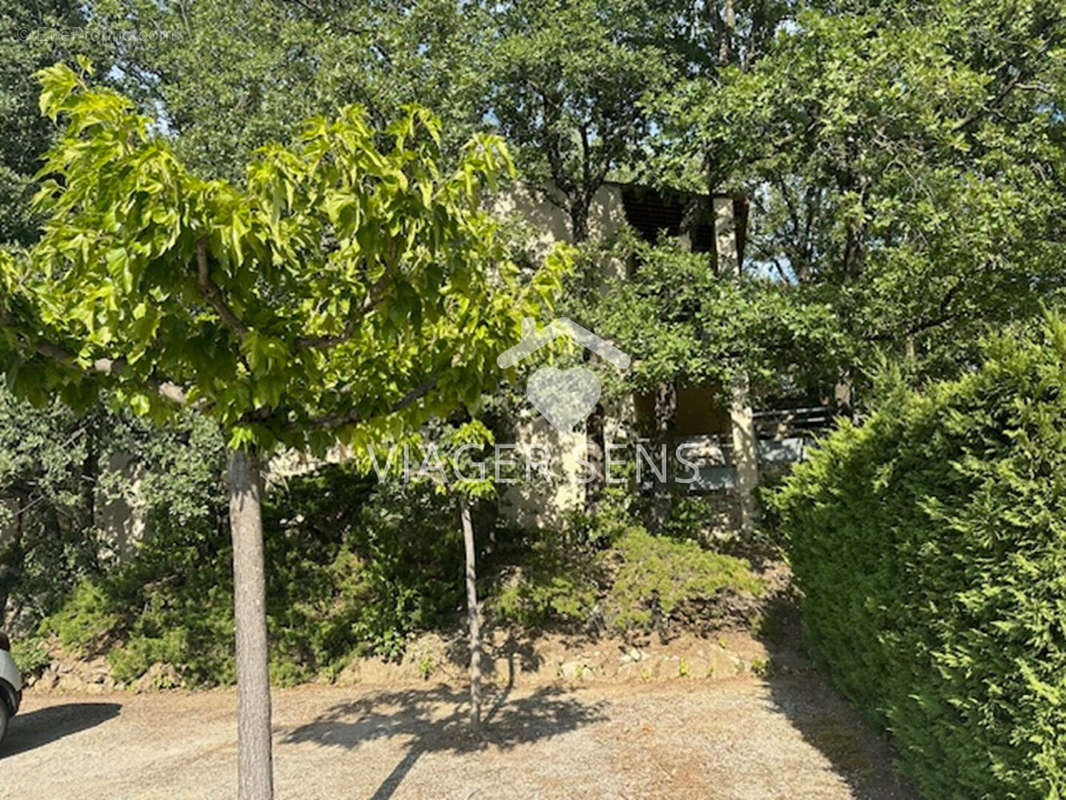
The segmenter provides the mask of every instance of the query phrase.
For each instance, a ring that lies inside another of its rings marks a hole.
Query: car
[[[21,702],[22,694],[22,687],[21,674],[11,654],[11,647],[9,638],[5,633],[0,633],[0,743],[4,739],[10,719],[17,713]]]

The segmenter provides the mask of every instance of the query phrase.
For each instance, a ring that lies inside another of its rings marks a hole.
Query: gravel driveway
[[[547,687],[508,694],[490,711],[483,744],[468,737],[462,692],[446,687],[340,689],[312,686],[275,692],[275,759],[277,797],[304,800],[412,798],[589,798],[767,800],[913,799],[890,767],[890,752],[817,677],[800,675],[762,680],[752,677],[713,681],[679,680],[664,684]],[[235,787],[234,694],[230,690],[195,693],[121,694],[88,696],[28,695],[0,751],[0,798],[76,798],[80,800],[231,798]]]

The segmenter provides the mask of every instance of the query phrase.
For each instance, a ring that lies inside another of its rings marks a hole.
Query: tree
[[[334,121],[312,119],[291,146],[267,145],[250,160],[243,185],[197,177],[187,169],[126,98],[110,90],[91,91],[83,75],[61,64],[42,71],[41,109],[54,120],[61,116],[67,125],[47,156],[45,181],[35,203],[46,220],[42,239],[30,251],[0,254],[0,367],[17,391],[54,393],[70,404],[84,405],[105,385],[116,403],[161,420],[187,406],[215,420],[227,437],[231,535],[233,539],[239,711],[239,794],[242,800],[272,796],[260,459],[279,445],[321,452],[338,441],[360,450],[477,396],[495,379],[495,353],[519,337],[521,317],[536,314],[557,286],[566,259],[553,253],[543,269],[522,284],[496,238],[494,221],[477,205],[482,186],[510,166],[502,141],[485,135],[472,138],[454,172],[440,171],[439,125],[429,112],[412,106],[381,135],[369,126],[359,108],[345,107]]]
[[[0,627],[30,634],[42,618],[57,611],[80,581],[105,576],[132,551],[136,532],[134,522],[145,525],[145,536],[154,536],[161,515],[183,531],[201,528],[200,521],[214,516],[223,451],[220,434],[206,419],[190,414],[163,429],[126,414],[109,413],[100,403],[79,414],[57,402],[46,402],[40,409],[0,388],[0,527],[5,533],[0,556]]]
[[[60,60],[72,59],[77,53],[91,53],[101,62],[107,63],[102,50],[86,36],[83,4],[69,0],[44,0],[32,3],[5,0],[0,6],[0,242],[30,243],[37,237],[37,222],[29,212],[30,200],[33,194],[33,176],[40,166],[39,159],[51,142],[53,129],[36,111],[38,87],[32,76],[36,71]]]
[[[469,642],[470,708],[470,727],[474,736],[480,736],[482,717],[481,672],[482,641],[481,634],[481,610],[477,589],[477,547],[472,508],[480,500],[496,499],[496,486],[485,465],[484,457],[492,452],[495,436],[477,416],[477,411],[484,398],[478,397],[443,425],[426,426],[403,442],[405,454],[403,462],[391,454],[383,466],[372,452],[362,458],[366,471],[372,468],[380,479],[390,476],[395,479],[401,476],[404,481],[432,486],[433,492],[447,498],[449,503],[454,503],[459,522],[464,556],[464,585],[467,603],[467,619]],[[412,472],[408,459],[413,445],[418,465]],[[399,446],[393,443],[393,454]]]
[[[340,106],[357,103],[364,107],[371,125],[383,130],[411,101],[432,109],[442,120],[443,152],[452,160],[481,120],[481,110],[471,102],[481,79],[473,54],[479,36],[472,20],[454,0],[403,2],[312,0],[290,3],[273,0],[239,0],[229,3],[153,2],[149,0],[109,0],[95,4],[89,28],[95,40],[105,43],[117,66],[112,78],[118,88],[160,119],[175,139],[176,152],[190,168],[209,175],[237,179],[253,150],[312,115],[333,113]]]
[[[647,25],[642,3],[631,0],[582,0],[578,2],[533,2],[519,0],[501,5],[493,4],[485,24],[495,31],[489,42],[489,107],[501,133],[515,145],[524,180],[569,215],[573,241],[580,243],[589,238],[588,213],[597,192],[611,174],[633,169],[642,156],[651,118],[642,101],[647,94],[667,86],[671,74],[665,50],[642,37]]]
[[[735,386],[742,381],[754,398],[775,400],[783,396],[813,394],[826,385],[827,373],[816,367],[835,364],[846,352],[846,340],[832,307],[804,289],[797,290],[763,276],[718,274],[708,268],[706,254],[684,250],[678,242],[665,239],[654,245],[639,240],[632,233],[616,242],[606,255],[632,265],[628,277],[605,280],[591,292],[570,292],[568,310],[633,357],[632,366],[623,373],[609,376],[604,389],[605,402],[616,403],[638,395],[653,398],[645,420],[637,407],[640,432],[656,448],[671,448],[677,407],[676,390],[682,387],[716,387],[718,401],[727,407]],[[673,502],[673,457],[667,459],[663,479],[655,483],[652,491],[651,526],[657,530],[667,521]],[[821,354],[812,367],[809,353]]]
[[[7,534],[0,549],[0,626],[7,628],[28,616],[32,621],[52,610],[79,577],[97,570],[98,549],[90,536],[79,535],[94,525],[95,478],[98,464],[93,452],[99,444],[100,415],[77,416],[58,403],[39,411],[0,390],[0,526]],[[8,618],[9,599],[13,608]]]
[[[725,69],[720,90],[699,107],[692,140],[721,143],[728,181],[754,200],[749,264],[833,306],[850,335],[853,360],[841,374],[858,373],[885,357],[903,360],[912,376],[949,375],[974,359],[977,339],[991,327],[1037,313],[1041,303],[1062,292],[1066,235],[1062,226],[1064,154],[1061,105],[1066,20],[1060,8],[1034,3],[966,3],[944,0],[923,5],[852,2],[828,12],[808,11],[780,35],[773,49],[749,70]]]
[[[471,729],[475,736],[480,736],[482,718],[481,673],[482,640],[481,635],[481,610],[477,593],[476,542],[471,506],[476,500],[491,498],[495,493],[495,484],[485,471],[484,462],[480,462],[480,471],[474,476],[468,454],[472,451],[481,451],[495,442],[492,433],[478,419],[474,418],[450,431],[446,439],[455,451],[452,461],[457,470],[456,478],[440,487],[456,496],[464,544],[465,580],[470,657],[470,713]]]

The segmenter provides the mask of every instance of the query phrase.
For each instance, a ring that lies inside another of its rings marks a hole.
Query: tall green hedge
[[[891,731],[905,766],[924,796],[965,800],[1066,797],[1066,323],[1050,318],[1041,335],[1029,340],[1004,338],[986,345],[986,363],[960,380],[936,385],[923,392],[893,391],[861,428],[846,424],[824,441],[809,461],[799,467],[771,501],[781,516],[795,578],[804,595],[804,620],[810,648],[843,691]]]

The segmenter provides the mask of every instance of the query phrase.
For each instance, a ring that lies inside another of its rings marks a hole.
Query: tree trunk
[[[585,513],[592,513],[595,509],[602,496],[605,485],[605,454],[606,450],[605,431],[605,410],[602,403],[597,403],[586,420],[586,459],[589,466],[589,479],[585,486]]]
[[[676,424],[678,396],[676,383],[672,380],[661,385],[657,390],[655,400],[655,458],[659,456],[665,447],[666,457],[664,481],[653,476],[652,499],[650,525],[653,532],[659,533],[669,520],[672,512],[675,488],[673,484],[674,472],[673,463],[674,459],[673,452]]]
[[[238,800],[271,800],[273,796],[270,687],[269,683],[264,544],[261,513],[261,481],[257,451],[251,448],[230,451],[229,458],[230,525],[233,545],[235,630],[238,692]]]
[[[591,201],[585,199],[584,194],[582,197],[571,201],[569,210],[571,223],[571,234],[573,244],[580,244],[588,240],[589,236],[589,218],[591,205]]]
[[[469,504],[466,499],[460,499],[460,508],[465,550],[465,567],[470,645],[470,663],[471,725],[475,735],[480,735],[481,713],[481,670],[480,666],[481,646],[479,610],[476,587],[476,555],[474,535]]]

